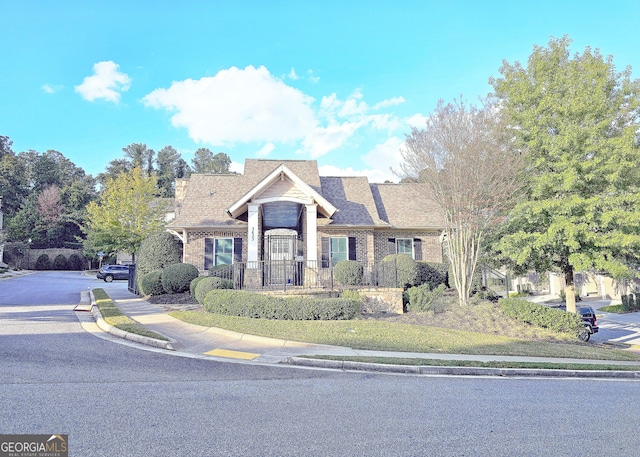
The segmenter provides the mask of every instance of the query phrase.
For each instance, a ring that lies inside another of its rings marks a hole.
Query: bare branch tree
[[[408,177],[431,184],[435,197],[445,215],[445,229],[447,254],[451,262],[453,278],[461,305],[467,305],[470,294],[473,276],[486,230],[500,218],[511,205],[522,183],[520,173],[523,156],[512,148],[512,143],[498,107],[485,100],[481,107],[467,106],[461,100],[446,104],[440,101],[423,129],[413,128],[411,134],[407,135],[406,148],[402,154],[404,162],[400,167]]]

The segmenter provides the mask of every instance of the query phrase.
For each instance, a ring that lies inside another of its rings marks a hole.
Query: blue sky
[[[322,175],[367,175],[371,181],[398,180],[389,168],[399,169],[401,147],[411,125],[420,126],[439,100],[450,101],[459,96],[472,103],[492,90],[487,79],[498,75],[502,60],[526,62],[535,44],[545,46],[551,37],[569,36],[573,41],[573,51],[582,52],[587,45],[611,56],[619,71],[631,65],[635,79],[640,69],[640,1],[618,1],[390,1],[278,1],[60,1],[0,0],[0,61],[0,135],[10,136],[15,151],[56,149],[90,174],[100,174],[111,160],[124,157],[121,149],[132,143],[143,143],[156,151],[171,144],[188,163],[199,146],[228,154],[240,171],[245,158],[317,159]]]

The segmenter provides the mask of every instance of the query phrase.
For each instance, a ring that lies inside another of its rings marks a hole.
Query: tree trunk
[[[571,265],[567,265],[564,270],[565,282],[566,286],[565,289],[566,311],[575,313],[577,312],[576,305],[576,299],[574,279],[573,269]]]

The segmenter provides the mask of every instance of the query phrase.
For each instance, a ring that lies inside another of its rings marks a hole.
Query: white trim
[[[246,211],[250,201],[278,180],[285,177],[291,181],[299,190],[310,199],[307,201],[297,200],[297,202],[304,204],[311,202],[316,202],[321,213],[330,218],[338,209],[296,175],[283,164],[282,164],[229,207],[227,211],[230,216],[236,218]],[[276,199],[265,199],[262,201],[281,201],[286,200],[295,201],[297,199],[287,198],[280,198]]]

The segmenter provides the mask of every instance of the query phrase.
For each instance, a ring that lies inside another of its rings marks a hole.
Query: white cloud
[[[63,85],[61,85],[42,84],[41,88],[45,93],[52,94],[57,92],[63,89]]]
[[[374,105],[372,109],[377,110],[381,108],[385,108],[391,106],[396,106],[401,104],[405,102],[405,99],[402,96],[398,97],[394,97],[390,99],[384,100]]]
[[[345,122],[341,124],[333,123],[325,127],[318,127],[305,137],[302,144],[302,149],[295,152],[299,154],[307,154],[314,159],[322,156],[344,145],[347,140],[352,137],[355,131],[362,126],[362,122]]]
[[[320,81],[320,77],[318,77],[313,74],[313,70],[307,70],[307,78],[310,82],[314,83],[318,83]]]
[[[288,142],[302,139],[316,127],[317,121],[311,106],[313,98],[273,77],[265,67],[248,66],[244,69],[233,67],[221,71],[212,77],[205,77],[198,80],[189,79],[172,83],[168,89],[157,89],[144,97],[143,102],[148,106],[175,112],[171,119],[173,126],[186,128],[190,137],[197,142],[202,142],[214,145],[226,145],[238,142],[247,143],[255,141]]]
[[[412,127],[420,128],[424,128],[426,125],[428,118],[428,117],[421,114],[421,113],[417,113],[407,119],[407,124]]]
[[[118,65],[111,61],[103,61],[93,65],[94,74],[90,76],[85,77],[82,84],[75,86],[75,91],[79,93],[83,98],[89,101],[93,101],[97,99],[103,99],[111,102],[118,103],[120,99],[120,92],[129,90],[131,79],[127,74],[123,73],[118,70]]]
[[[400,164],[403,162],[401,150],[404,146],[404,140],[398,137],[390,137],[384,143],[376,145],[371,151],[362,157],[363,162],[370,167],[377,171],[377,181],[370,179],[373,182],[383,182],[389,180],[398,183],[399,179],[393,171],[400,172]]]
[[[261,158],[263,158],[269,156],[272,151],[276,148],[274,144],[272,143],[267,143],[256,153],[256,157]]]
[[[292,80],[298,80],[299,78],[299,77],[296,73],[294,68],[291,68],[291,70],[288,75],[288,78]]]

